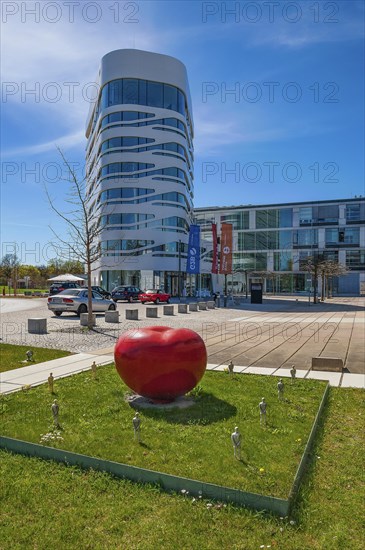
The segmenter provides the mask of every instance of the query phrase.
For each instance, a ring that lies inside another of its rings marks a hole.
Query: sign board
[[[262,303],[262,289],[263,285],[262,283],[252,282],[251,285],[251,303],[263,304]]]

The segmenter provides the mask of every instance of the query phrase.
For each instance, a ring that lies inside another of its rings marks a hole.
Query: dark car
[[[81,289],[82,287],[76,283],[74,282],[56,282],[51,285],[49,293],[51,295],[59,294],[61,292],[65,290],[74,289]]]
[[[90,288],[95,291],[102,295],[105,298],[109,298],[111,297],[111,293],[108,291],[99,286],[93,286]]]
[[[138,300],[138,296],[141,292],[142,291],[138,288],[134,286],[129,286],[125,285],[127,286],[119,286],[112,290],[111,295],[112,301],[113,299],[115,303],[119,300],[124,300],[130,302],[134,302],[132,301]]]

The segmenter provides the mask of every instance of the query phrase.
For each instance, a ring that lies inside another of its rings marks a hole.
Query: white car
[[[53,311],[56,316],[60,316],[63,312],[72,312],[79,316],[82,313],[86,313],[88,310],[88,289],[68,289],[70,290],[65,290],[56,295],[49,297],[47,305],[49,310]],[[94,312],[104,312],[108,310],[115,310],[116,306],[113,300],[104,298],[97,291],[92,291],[92,308]]]

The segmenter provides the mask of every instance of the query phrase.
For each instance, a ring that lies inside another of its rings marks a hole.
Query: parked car
[[[66,282],[56,282],[51,285],[49,293],[50,295],[54,295],[59,293],[65,290],[74,289],[81,289],[82,287],[78,284],[74,282],[64,281]]]
[[[156,289],[151,290],[153,289],[142,292],[141,292],[138,297],[141,303],[154,302],[156,305],[160,302],[164,302],[169,303],[171,296],[170,294],[164,292],[164,291]]]
[[[69,290],[65,290],[54,296],[50,296],[47,303],[48,309],[54,312],[56,316],[60,316],[64,312],[72,312],[79,316],[82,313],[86,313],[88,310],[88,293],[87,289],[71,289]],[[92,308],[94,312],[104,312],[108,310],[115,310],[117,305],[110,299],[103,298],[98,292],[92,291]]]
[[[138,300],[138,296],[141,291],[140,289],[134,286],[119,286],[114,289],[113,289],[111,293],[111,297],[114,302],[116,302],[119,300],[125,300],[129,302],[133,302],[134,300]]]
[[[99,286],[94,286],[90,287],[95,291],[102,295],[105,298],[111,298],[111,293],[108,291]]]

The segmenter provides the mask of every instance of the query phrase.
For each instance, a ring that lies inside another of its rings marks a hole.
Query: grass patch
[[[71,355],[71,352],[53,349],[39,348],[32,346],[27,346],[15,345],[0,343],[0,372],[5,372],[11,370],[20,368],[34,364],[43,362]],[[33,356],[34,362],[21,363],[26,360],[26,351],[30,349],[33,351]]]
[[[43,293],[45,292],[49,292],[49,287],[45,288],[27,288],[29,289],[23,288],[17,288],[17,295],[24,295],[25,291],[35,292],[39,292]],[[0,285],[0,294],[3,295],[4,293],[4,288],[5,290],[5,295],[10,294],[14,294],[14,287],[10,286],[9,288],[7,285]]]
[[[230,506],[225,507],[215,503],[207,508],[207,501],[161,493],[155,488],[115,479],[111,476],[91,471],[86,472],[50,462],[0,452],[0,486],[2,547],[15,549],[30,548],[45,549],[51,547],[117,549],[131,548],[147,550],[185,548],[191,550],[230,548],[234,550],[256,550],[263,546],[288,550],[342,550],[363,548],[364,474],[364,390],[331,388],[325,418],[314,448],[312,464],[302,486],[296,506],[293,526],[286,518],[281,519]]]
[[[52,446],[92,456],[257,493],[287,498],[325,386],[322,382],[298,379],[293,386],[286,384],[286,399],[282,403],[277,398],[276,379],[264,376],[240,375],[230,378],[227,374],[207,372],[202,382],[203,391],[196,398],[195,404],[188,409],[158,410],[140,410],[142,422],[142,445],[134,441],[132,425],[133,409],[123,400],[127,389],[122,383],[113,366],[99,368],[97,381],[88,372],[57,381],[55,389],[60,406],[61,440],[54,439]],[[52,431],[51,402],[47,387],[43,385],[25,392],[4,396],[1,401],[2,411],[1,423],[3,435],[37,443],[41,442],[41,436]],[[242,433],[242,462],[234,460],[230,436],[236,424]],[[260,427],[258,405],[264,395],[268,404],[268,422],[266,427]]]

